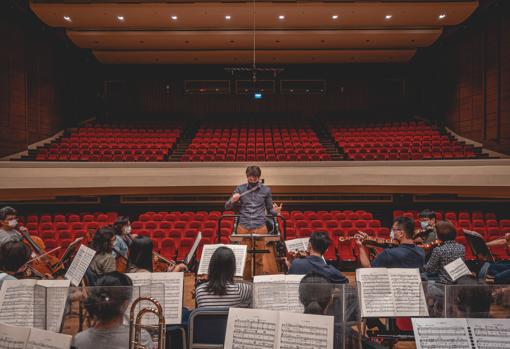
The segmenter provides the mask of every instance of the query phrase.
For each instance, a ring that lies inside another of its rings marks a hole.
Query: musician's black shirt
[[[413,244],[401,244],[400,246],[393,248],[388,248],[383,251],[372,261],[371,266],[374,267],[399,268],[422,268],[425,262],[425,253],[423,249]]]
[[[224,207],[229,210],[235,207],[239,207],[239,216],[240,214],[239,222],[242,226],[248,229],[254,229],[259,228],[265,225],[265,221],[266,209],[269,214],[276,216],[277,214],[273,208],[272,193],[270,188],[262,184],[261,183],[260,188],[240,198],[238,202],[232,205],[227,202]],[[233,192],[241,194],[249,190],[251,187],[248,183],[238,186]]]
[[[348,283],[348,279],[336,268],[326,263],[323,258],[316,256],[307,256],[307,257],[294,260],[289,270],[289,274],[303,275],[307,273],[312,271],[322,275],[330,280],[335,283]]]

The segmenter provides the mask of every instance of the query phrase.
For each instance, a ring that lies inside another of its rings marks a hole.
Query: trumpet
[[[138,297],[133,303],[130,308],[129,329],[129,349],[150,349],[141,344],[142,317],[146,314],[151,313],[158,317],[158,349],[165,349],[166,330],[164,313],[160,303],[152,297]],[[147,301],[153,304],[156,307],[146,307],[141,309],[135,316],[136,306],[143,301]]]

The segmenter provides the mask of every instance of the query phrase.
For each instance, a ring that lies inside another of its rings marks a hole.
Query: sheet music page
[[[323,315],[299,314],[287,312],[280,312],[279,316],[278,337],[276,349],[307,349],[311,348],[318,349],[333,349],[334,327],[334,317]]]
[[[462,318],[412,318],[413,330],[417,349],[433,349],[456,348],[463,349],[476,348],[470,342],[466,320]]]
[[[23,280],[5,280],[0,291],[0,322],[6,324],[15,326],[34,327],[34,292],[37,281],[29,279]]]
[[[229,247],[234,253],[236,260],[236,272],[235,276],[243,277],[246,260],[247,252],[247,245],[236,245],[228,244],[230,245],[217,244],[212,245],[203,245],[202,255],[197,273],[199,275],[208,274],[208,270],[211,257],[216,249],[221,246]]]
[[[429,316],[421,280],[419,269],[401,268],[389,268],[387,269],[394,298],[395,306],[395,312],[394,316]]]
[[[234,308],[230,308],[228,317],[224,348],[227,349],[274,349],[276,340],[278,320],[279,316],[278,312],[274,311],[258,309]]]
[[[152,278],[150,272],[146,272],[142,273],[126,273],[131,279],[133,283],[133,289],[132,298],[130,303],[126,310],[124,318],[124,323],[127,324],[128,322],[131,307],[133,303],[137,298],[142,297],[151,297],[152,287],[151,288]],[[157,321],[154,316],[148,314],[144,323],[148,323],[153,324]],[[144,306],[153,307],[146,302],[139,302],[136,311],[137,312]],[[162,289],[165,287],[161,287]]]
[[[184,261],[184,264],[188,265],[196,252],[202,238],[202,233],[200,232],[198,232],[197,236],[191,249],[186,257]]]
[[[65,278],[71,281],[74,286],[79,286],[82,279],[92,260],[96,253],[94,250],[84,245],[81,245],[74,258],[68,270],[65,275]]]
[[[180,272],[163,272],[161,273],[152,273],[152,285],[164,285],[164,294],[156,294],[161,289],[158,287],[152,289],[152,297],[158,300],[163,299],[159,302],[164,306],[165,324],[180,324],[182,321],[183,288],[184,282],[184,273]]]
[[[466,320],[468,328],[474,340],[476,348],[482,349],[505,348],[510,348],[510,319],[489,319],[467,318]]]
[[[309,240],[309,238],[296,238],[298,239],[286,240],[285,242],[286,248],[288,252],[291,252],[306,251],[308,246]]]
[[[469,269],[465,263],[462,258],[459,258],[444,266],[445,270],[452,279],[454,281],[465,275],[467,275],[471,274],[470,270]]]
[[[359,293],[361,313],[361,317],[390,317],[394,315],[395,311],[395,307],[394,298],[387,269],[385,268],[358,268],[356,271],[356,277],[359,287]]]
[[[286,310],[290,312],[303,313],[305,307],[301,303],[299,296],[299,285],[304,275],[286,275],[286,290],[288,306]]]
[[[287,294],[285,284],[286,279],[284,274],[276,274],[274,275],[262,275],[254,276],[253,283],[253,307],[257,309],[286,310],[288,309],[288,305]]]
[[[26,349],[70,349],[72,341],[72,336],[53,332],[31,328]]]
[[[44,286],[46,293],[45,305],[46,321],[46,330],[56,332],[60,332],[63,316],[65,310],[70,284],[70,280],[40,280],[36,282],[38,286]],[[34,307],[38,307],[37,302]]]
[[[28,328],[7,325],[0,322],[0,349],[24,349],[30,333],[30,329]]]

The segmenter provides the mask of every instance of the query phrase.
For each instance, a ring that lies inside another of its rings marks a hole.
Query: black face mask
[[[258,185],[258,182],[254,183],[252,183],[248,182],[248,187],[251,188],[252,188]]]

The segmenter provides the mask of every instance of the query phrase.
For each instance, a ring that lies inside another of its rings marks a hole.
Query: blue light
[[[255,99],[262,99],[262,93],[255,93],[254,96]]]

